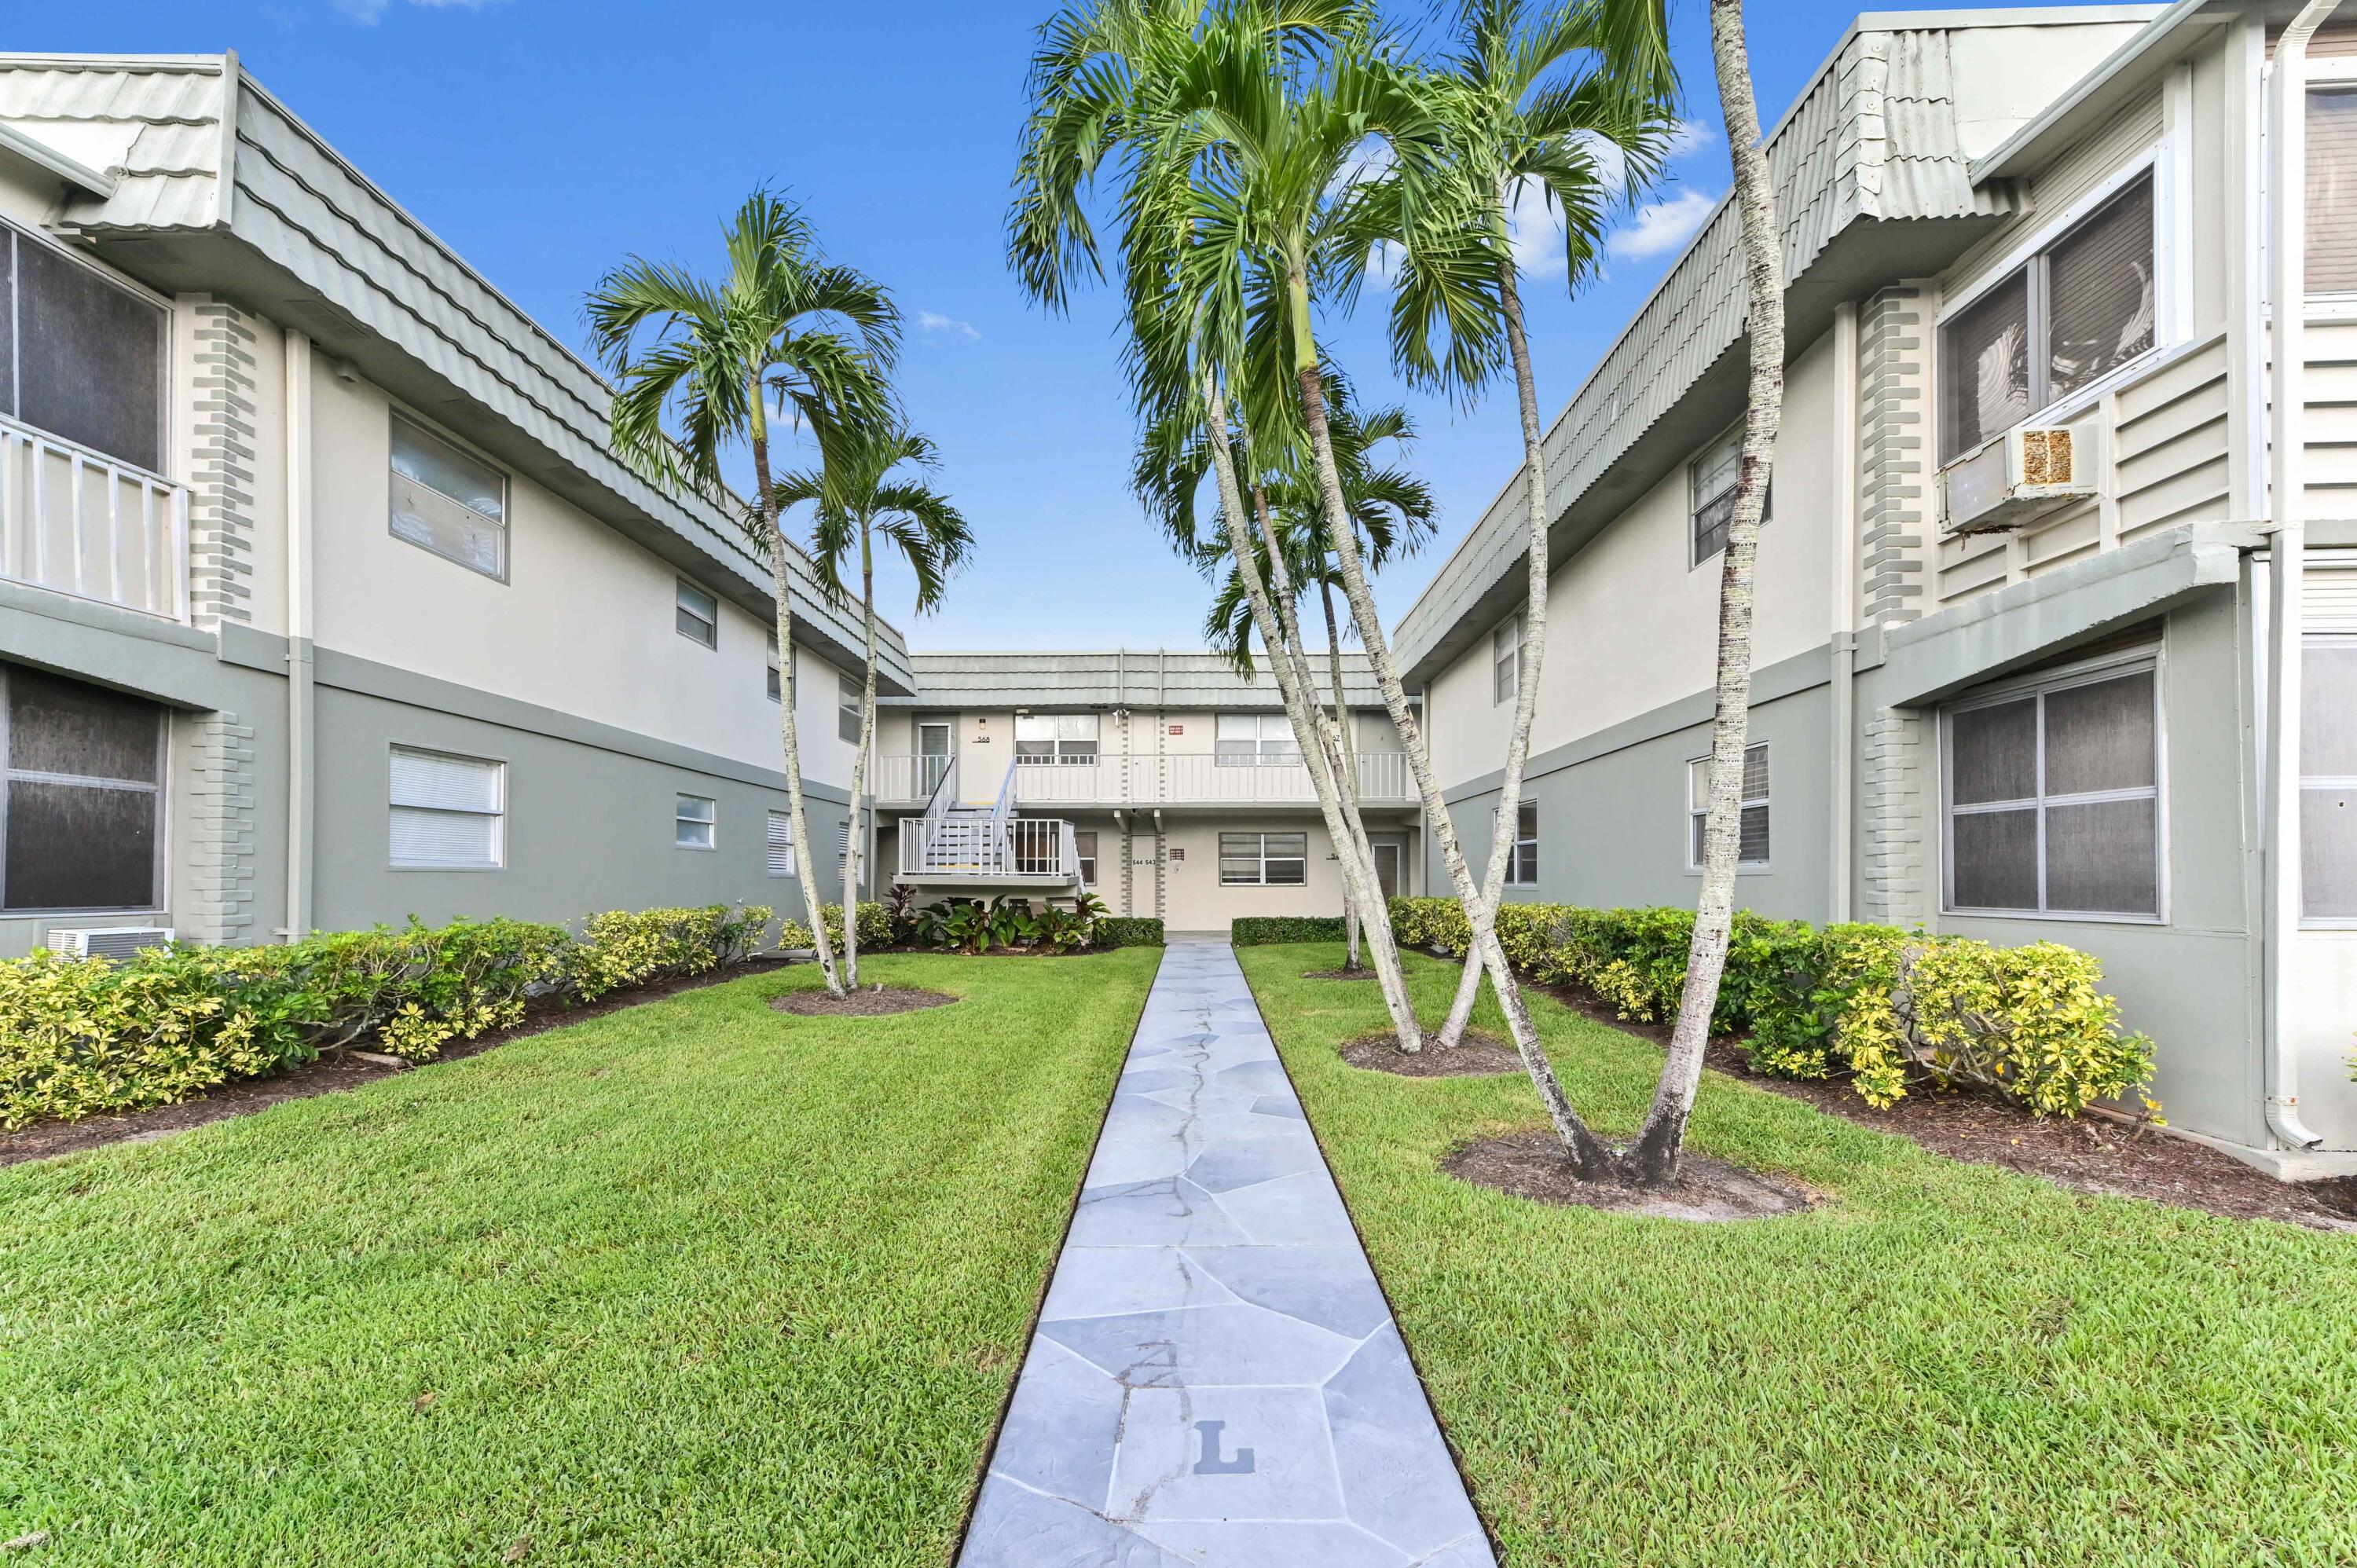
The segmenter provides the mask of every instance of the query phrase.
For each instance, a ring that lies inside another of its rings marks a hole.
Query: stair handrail
[[[923,817],[929,826],[936,822],[945,814],[956,797],[955,782],[958,771],[957,757],[952,754],[928,797]]]
[[[1016,865],[1016,857],[1011,823],[1015,801],[1017,761],[1011,759],[1004,780],[991,811],[990,850],[996,863],[993,869],[1002,874],[1010,873]]]

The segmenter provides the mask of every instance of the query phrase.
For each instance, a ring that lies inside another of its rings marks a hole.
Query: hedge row
[[[1232,922],[1231,941],[1236,947],[1285,943],[1345,940],[1347,933],[1344,918],[1339,916],[1324,917],[1241,917]]]
[[[857,933],[862,950],[888,946],[898,937],[889,910],[879,901],[863,901],[858,905]],[[789,918],[780,922],[779,949],[786,950],[814,950],[815,942],[808,922]],[[823,919],[834,952],[842,952],[844,934],[842,905],[821,905]]]
[[[44,951],[0,965],[0,1126],[176,1102],[224,1081],[280,1070],[374,1032],[381,1048],[412,1060],[431,1059],[446,1043],[520,1021],[528,996],[555,993],[582,1000],[706,971],[750,953],[772,918],[767,907],[716,907],[601,913],[589,918],[577,940],[560,926],[500,919],[322,935],[279,947],[150,949],[120,964],[100,957],[79,961]]]
[[[1818,928],[1738,912],[1713,1021],[1714,1032],[1743,1035],[1754,1068],[1777,1076],[1816,1080],[1846,1073],[1863,1099],[1879,1107],[1895,1102],[1916,1082],[1989,1086],[2041,1114],[2075,1114],[2093,1101],[2136,1099],[2151,1113],[2160,1109],[2145,1092],[2155,1072],[2152,1040],[2120,1029],[2115,999],[2100,992],[2101,965],[2091,956],[2053,941],[2005,949],[1974,940],[1860,923]],[[1563,905],[1516,903],[1501,907],[1497,929],[1508,961],[1538,981],[1584,985],[1630,1020],[1674,1020],[1682,993],[1694,913],[1677,908],[1592,909]],[[1453,898],[1394,898],[1390,909],[1400,942],[1462,956],[1469,936],[1462,906]]]
[[[1102,916],[1095,921],[1092,941],[1093,946],[1102,949],[1126,947],[1159,947],[1166,944],[1165,921],[1153,918]]]

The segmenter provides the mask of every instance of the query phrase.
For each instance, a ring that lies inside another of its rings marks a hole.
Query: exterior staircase
[[[970,897],[1031,892],[1076,899],[1085,891],[1072,824],[1059,819],[1017,818],[1014,813],[1016,773],[1012,763],[995,800],[987,804],[959,800],[954,761],[936,782],[923,817],[900,819],[896,881],[920,888]]]

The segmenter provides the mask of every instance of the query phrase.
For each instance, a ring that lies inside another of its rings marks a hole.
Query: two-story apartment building
[[[599,379],[244,74],[233,57],[0,59],[0,951],[23,952],[59,929],[159,926],[200,941],[256,942],[307,930],[479,913],[569,919],[597,908],[737,899],[798,905],[784,832],[770,575],[718,506],[653,487],[608,448],[608,391]],[[837,730],[838,679],[857,667],[856,625],[811,590],[796,600],[802,746],[815,822],[838,851],[852,747]],[[899,637],[887,630],[886,688],[911,689]]]
[[[2269,402],[2269,93],[2276,41],[2295,6],[2190,0],[2177,5],[1869,14],[1853,25],[1770,138],[1790,277],[1788,400],[1759,560],[1756,674],[1739,902],[1771,915],[1915,924],[2010,944],[2051,938],[2099,955],[2128,1019],[2159,1042],[2159,1093],[2174,1123],[2283,1172],[2357,1168],[2357,547],[2348,392],[2357,323],[2357,31],[2319,35],[2290,103],[2305,129],[2302,345],[2306,395]],[[1711,712],[1716,605],[1746,356],[1738,214],[1720,209],[1554,423],[1546,440],[1555,568],[1541,716],[1523,800],[1537,851],[1514,896],[1610,904],[1692,902]],[[1465,539],[1398,629],[1453,808],[1487,825],[1509,711],[1494,671],[1522,587],[1520,476]],[[2302,574],[2276,597],[2270,572],[2287,519],[2303,522]],[[2270,787],[2271,689],[2301,694],[2274,726],[2290,761]],[[2270,445],[2302,460],[2306,477],[2270,495]]]
[[[1201,651],[1119,650],[1101,652],[913,653],[916,693],[890,703],[878,734],[878,870],[931,894],[1054,883],[1071,869],[1114,912],[1162,918],[1173,930],[1224,929],[1237,916],[1332,915],[1342,907],[1342,880],[1308,777],[1272,679],[1243,677],[1223,656]],[[1407,891],[1418,857],[1414,784],[1363,654],[1346,655],[1344,690],[1359,792],[1386,889]],[[1011,820],[1017,865],[977,866],[954,822],[958,811],[996,811]]]

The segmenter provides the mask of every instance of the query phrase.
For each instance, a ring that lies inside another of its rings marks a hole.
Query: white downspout
[[[302,940],[311,931],[315,848],[315,784],[316,723],[313,564],[312,343],[306,335],[290,328],[284,332],[286,634],[288,690],[287,737],[286,938],[291,942]]]
[[[1858,554],[1860,401],[1858,381],[1858,306],[1853,299],[1837,304],[1834,325],[1835,520],[1835,536],[1831,586],[1831,881],[1827,916],[1830,923],[1846,923],[1851,918],[1854,814],[1852,765],[1855,724],[1856,608]]]
[[[2266,1012],[2265,1079],[2266,1122],[2276,1136],[2293,1148],[2314,1148],[2323,1141],[2298,1119],[2297,1069],[2285,1020],[2288,997],[2287,950],[2301,924],[2298,739],[2302,703],[2302,589],[2304,557],[2304,368],[2305,121],[2308,42],[2339,0],[2309,0],[2277,40],[2271,69],[2270,134],[2272,359],[2270,456],[2271,564],[2269,576],[2270,637],[2265,771]]]

